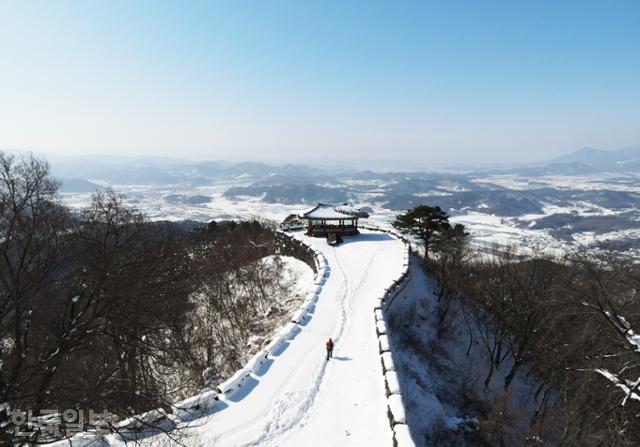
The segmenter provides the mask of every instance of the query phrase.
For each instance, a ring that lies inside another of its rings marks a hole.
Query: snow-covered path
[[[360,445],[367,446],[392,445],[392,435],[386,413],[386,401],[373,315],[374,300],[399,274],[402,268],[403,244],[387,234],[364,231],[359,237],[346,238],[344,243],[335,248],[327,245],[325,240],[302,237],[309,244],[321,251],[327,258],[331,273],[322,290],[312,317],[302,330],[274,360],[261,376],[256,377],[230,400],[227,407],[197,424],[189,444],[225,446],[248,445],[320,445],[327,446]],[[334,359],[326,363],[324,343],[330,336],[335,340]]]

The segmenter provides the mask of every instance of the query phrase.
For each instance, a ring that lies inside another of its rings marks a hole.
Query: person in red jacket
[[[334,344],[331,338],[329,338],[329,339],[326,343],[326,347],[327,355],[326,359],[328,360],[332,357],[332,353],[334,345]]]

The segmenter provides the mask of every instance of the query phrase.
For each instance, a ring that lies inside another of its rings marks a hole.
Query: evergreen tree
[[[450,230],[449,215],[438,206],[433,207],[426,205],[420,205],[402,214],[397,215],[392,225],[397,229],[403,233],[413,235],[422,243],[425,254],[425,258],[428,258],[430,248],[436,238],[440,236],[445,232]]]

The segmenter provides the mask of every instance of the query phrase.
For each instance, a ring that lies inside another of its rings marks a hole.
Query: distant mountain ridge
[[[614,150],[605,150],[586,147],[569,154],[558,157],[550,161],[547,165],[580,164],[598,171],[609,170],[617,171],[636,170],[640,168],[640,147],[631,147]]]
[[[102,186],[83,179],[77,178],[70,178],[54,177],[54,179],[60,183],[60,192],[65,193],[90,193],[103,191],[105,188]]]
[[[553,163],[571,163],[575,162],[588,163],[613,162],[621,162],[640,159],[640,148],[633,147],[629,147],[616,150],[610,150],[596,149],[588,147],[585,147],[566,155],[560,156],[550,161]]]
[[[168,185],[177,184],[204,185],[221,180],[231,180],[261,182],[263,186],[267,185],[311,183],[321,185],[345,174],[355,180],[378,180],[401,181],[407,175],[414,178],[422,173],[433,179],[447,171],[393,171],[385,170],[378,172],[348,168],[324,168],[299,164],[287,164],[277,165],[258,162],[232,162],[220,160],[198,161],[181,160],[176,158],[141,156],[100,156],[89,155],[78,157],[68,157],[54,156],[49,159],[54,177],[81,179],[114,185]],[[584,175],[608,172],[640,173],[640,147],[628,147],[616,150],[605,150],[586,147],[547,161],[508,168],[504,167],[482,168],[462,171],[454,170],[450,172],[465,172],[469,174],[514,174],[524,176],[564,175]]]
[[[542,162],[529,164],[515,168],[505,169],[494,169],[486,170],[485,173],[513,174],[532,177],[550,175],[560,175],[564,176],[583,175],[602,173],[640,173],[640,147],[630,147],[614,150],[597,149],[586,147],[573,152]]]
[[[278,166],[255,162],[232,163],[220,161],[213,161],[193,162],[155,157],[84,157],[82,158],[56,158],[51,161],[52,174],[58,177],[83,179],[89,181],[100,181],[115,185],[160,185],[183,184],[200,185],[223,179],[248,179],[252,181],[266,180],[275,176],[319,176],[323,171],[317,168],[293,164]]]

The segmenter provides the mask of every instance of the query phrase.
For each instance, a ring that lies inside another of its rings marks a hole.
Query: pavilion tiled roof
[[[318,205],[300,214],[300,217],[304,219],[316,219],[333,220],[353,218],[365,218],[370,216],[367,213],[346,203],[340,204],[327,204],[319,203]]]

